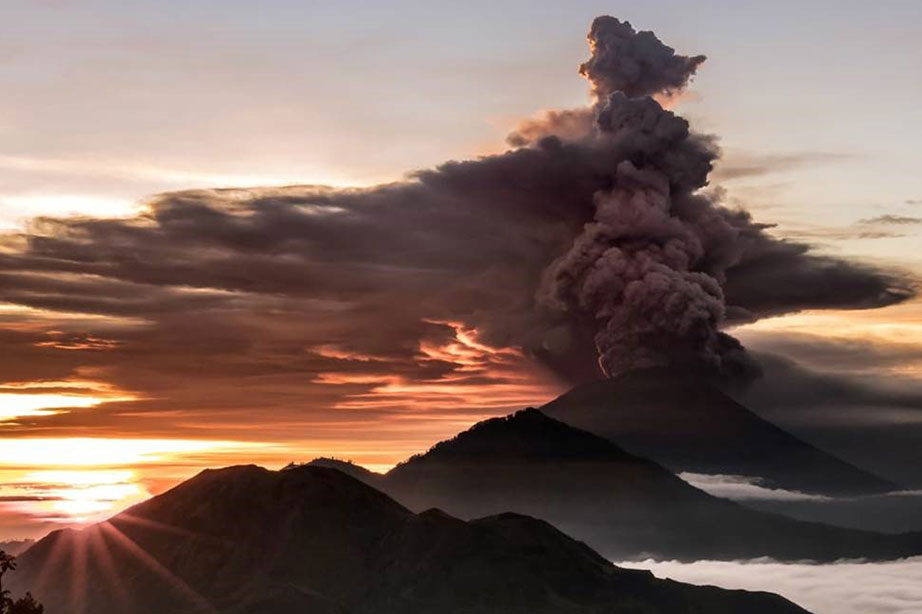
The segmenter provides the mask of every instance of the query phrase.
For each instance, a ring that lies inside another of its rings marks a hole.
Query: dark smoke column
[[[580,73],[592,83],[594,94],[602,101],[617,90],[629,97],[652,96],[658,94],[671,96],[681,92],[699,67],[707,58],[702,55],[689,57],[676,54],[674,49],[663,44],[652,31],[636,32],[629,22],[622,22],[612,16],[600,16],[593,21],[588,37],[592,57],[580,66]]]
[[[694,192],[705,185],[717,153],[710,139],[692,134],[686,121],[661,107],[652,95],[672,95],[682,90],[705,58],[680,56],[649,32],[636,32],[629,24],[608,16],[595,19],[588,38],[593,56],[580,67],[597,99],[594,130],[590,138],[613,160],[611,189],[594,193],[594,219],[587,223],[568,251],[548,267],[538,299],[557,314],[591,314],[597,325],[595,339],[601,367],[609,376],[635,368],[674,364],[725,372],[742,353],[739,345],[719,331],[725,316],[724,271],[739,259],[739,249],[714,250],[714,243],[737,244],[738,234],[712,202]]]

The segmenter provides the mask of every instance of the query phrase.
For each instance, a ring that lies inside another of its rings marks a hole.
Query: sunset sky
[[[0,5],[0,359],[0,538],[35,537],[57,526],[99,518],[169,486],[203,467],[250,462],[273,466],[330,454],[382,470],[487,415],[546,401],[568,387],[508,337],[482,329],[475,299],[487,291],[445,273],[451,291],[436,297],[402,274],[411,266],[400,252],[374,272],[375,296],[344,305],[372,275],[361,256],[372,235],[367,228],[339,237],[353,252],[328,249],[319,260],[328,273],[302,267],[283,247],[300,240],[280,204],[306,191],[281,186],[366,187],[403,180],[413,170],[505,152],[507,134],[544,110],[587,106],[590,91],[576,67],[587,58],[585,31],[595,15],[610,12],[656,34],[682,53],[708,56],[690,88],[672,105],[697,131],[718,135],[723,156],[710,181],[727,206],[746,208],[776,236],[813,245],[816,251],[887,271],[913,287],[922,271],[922,149],[922,42],[918,34],[922,5],[918,1],[852,2],[409,2],[40,2],[11,0]],[[922,299],[881,308],[794,312],[736,327],[734,334],[755,352],[786,357],[805,369],[881,393],[854,407],[759,408],[834,447],[844,426],[868,429],[880,443],[897,427],[922,432]],[[336,215],[344,205],[319,188],[309,190],[312,205],[298,204],[299,220]],[[267,210],[265,243],[250,227],[246,206],[265,201]],[[475,256],[460,251],[455,260],[433,251],[432,269],[465,270]],[[212,221],[206,208],[217,201],[227,216]],[[412,231],[397,218],[380,233]],[[509,283],[503,271],[490,270],[496,288]],[[459,237],[490,226],[458,227]],[[401,304],[384,285],[410,296]],[[98,220],[139,216],[130,223]]]

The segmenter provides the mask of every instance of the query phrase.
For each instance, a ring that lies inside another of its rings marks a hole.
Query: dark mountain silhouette
[[[333,468],[377,489],[381,490],[380,485],[383,484],[384,475],[370,470],[349,460],[330,457],[319,457],[307,463],[298,464],[294,463],[289,464],[287,468],[292,468],[302,466],[319,466]]]
[[[384,494],[334,469],[302,465],[275,472],[250,465],[204,472],[168,492],[88,529],[55,531],[23,554],[12,583],[29,586],[53,614],[180,614],[206,612],[226,614],[417,614],[428,611],[443,614],[604,614],[620,612],[660,614],[792,614],[806,611],[776,595],[693,586],[654,578],[649,572],[618,569],[580,542],[572,540],[543,521],[510,513],[464,522],[435,509],[416,515]]]
[[[380,475],[357,470],[352,466],[324,459],[315,463],[342,467],[361,479],[367,479],[415,511],[437,506],[463,518],[474,518],[506,510],[543,518],[612,559],[650,557],[691,560],[706,558],[729,559],[769,556],[781,560],[835,560],[841,558],[893,559],[922,553],[922,533],[888,535],[798,521],[775,514],[755,511],[696,489],[657,464],[629,454],[610,441],[552,419],[531,408],[505,418],[487,420]]]
[[[664,367],[628,372],[612,379],[583,384],[540,408],[547,415],[616,442],[627,450],[660,463],[676,473],[684,472],[737,475],[762,478],[769,487],[831,496],[873,494],[902,489],[897,485],[860,469],[799,439],[758,416],[700,377]]]

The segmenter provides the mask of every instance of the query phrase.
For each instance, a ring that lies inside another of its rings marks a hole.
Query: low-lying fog
[[[847,561],[831,564],[785,564],[763,559],[737,562],[703,561],[684,563],[673,561],[653,561],[615,563],[622,567],[649,569],[658,577],[699,584],[707,584],[733,589],[763,590],[781,594],[815,614],[922,614],[922,556],[890,562],[874,563]]]
[[[752,508],[785,515],[802,520],[820,522],[846,527],[890,533],[922,531],[922,490],[908,490],[876,495],[849,497],[830,497],[764,487],[761,479],[743,476],[682,473],[680,477],[690,484],[715,496],[734,500]]]

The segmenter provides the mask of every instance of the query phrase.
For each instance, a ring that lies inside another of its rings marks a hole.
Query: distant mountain
[[[66,530],[52,533],[22,555],[11,583],[14,591],[30,588],[51,614],[303,614],[610,614],[619,613],[680,614],[801,614],[806,611],[776,595],[693,586],[654,578],[649,572],[620,569],[542,521],[509,513],[465,522],[433,509],[417,516],[383,494],[338,471],[330,468],[302,466],[274,472],[251,465],[204,472],[166,493],[83,531]]]
[[[799,439],[758,416],[701,378],[688,375],[673,369],[653,368],[628,372],[609,380],[593,382],[578,387],[540,408],[547,415],[616,442],[630,452],[658,462],[677,473],[727,474],[762,478],[769,487],[832,496],[874,494],[902,489],[897,485],[856,467]]]
[[[356,472],[358,478],[366,479],[415,511],[437,506],[463,518],[474,518],[506,510],[543,518],[612,559],[646,558],[731,559],[769,556],[779,560],[835,560],[841,558],[893,559],[922,553],[922,534],[888,535],[805,522],[750,509],[696,489],[657,464],[629,454],[610,441],[557,421],[532,408],[505,418],[489,419],[401,464],[384,475]]]
[[[26,539],[22,540],[14,540],[0,541],[0,549],[10,555],[16,555],[26,549],[34,543],[34,540],[30,539]]]

